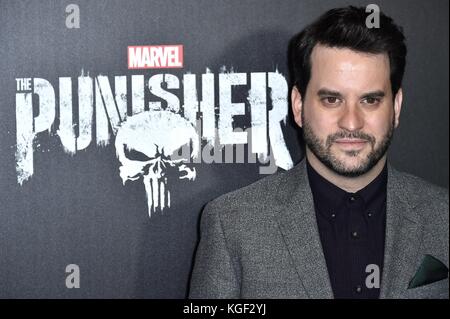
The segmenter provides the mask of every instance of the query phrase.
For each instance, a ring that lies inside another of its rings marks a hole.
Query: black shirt
[[[307,172],[313,196],[316,216],[321,241],[333,292],[335,298],[379,298],[384,252],[386,209],[387,171],[386,165],[378,176],[366,187],[355,193],[349,193],[341,189],[325,179],[314,170],[307,161]]]

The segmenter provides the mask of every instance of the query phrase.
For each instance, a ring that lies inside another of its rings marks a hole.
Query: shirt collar
[[[370,183],[367,186],[355,193],[350,193],[338,187],[323,177],[309,164],[308,160],[306,160],[308,177],[315,205],[319,212],[329,216],[336,213],[352,196],[356,196],[362,198],[363,202],[366,207],[370,207],[373,202],[382,197],[386,196],[388,172],[386,163],[379,175]]]

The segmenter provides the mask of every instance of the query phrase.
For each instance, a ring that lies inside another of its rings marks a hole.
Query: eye
[[[381,101],[381,99],[379,98],[372,97],[368,97],[362,100],[363,103],[369,105],[376,105],[380,103]]]
[[[128,148],[125,144],[124,147],[124,152],[127,159],[135,161],[148,161],[152,158],[150,158],[146,155],[143,153],[133,149],[128,149]]]
[[[332,96],[328,96],[321,99],[322,103],[329,106],[334,106],[340,104],[341,100],[337,97]]]

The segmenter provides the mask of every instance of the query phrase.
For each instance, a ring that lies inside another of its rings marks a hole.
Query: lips
[[[353,144],[357,144],[366,143],[367,141],[368,140],[358,139],[339,139],[335,141],[337,142],[336,143]]]
[[[354,149],[363,148],[368,142],[367,140],[357,139],[339,139],[335,141],[336,144],[343,148],[350,149]]]

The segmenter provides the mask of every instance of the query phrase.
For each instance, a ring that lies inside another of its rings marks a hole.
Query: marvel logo
[[[147,46],[128,46],[128,69],[143,69],[166,68],[183,68],[183,45],[149,45]]]

